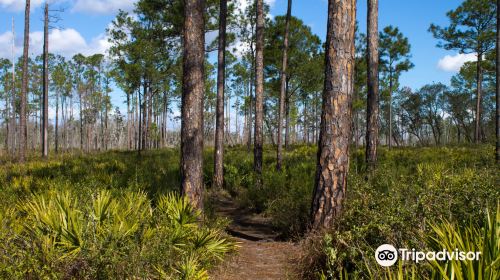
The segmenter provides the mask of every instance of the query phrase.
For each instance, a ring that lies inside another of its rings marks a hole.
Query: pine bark
[[[256,32],[256,66],[255,75],[256,79],[255,83],[256,87],[255,102],[255,116],[254,139],[254,169],[258,174],[262,174],[263,150],[263,105],[264,83],[264,75],[263,71],[264,65],[264,56],[263,52],[264,46],[264,19],[263,0],[257,0],[256,11],[257,15]]]
[[[287,72],[288,54],[288,40],[289,34],[292,3],[292,0],[288,0],[287,13],[286,18],[284,39],[283,50],[282,64],[281,79],[280,93],[279,102],[278,127],[277,140],[277,162],[276,166],[277,170],[281,170],[282,164],[282,148],[283,126],[283,117],[285,109],[286,87]]]
[[[27,140],[26,109],[27,104],[28,81],[28,66],[29,46],[30,12],[30,0],[26,0],[25,15],[24,41],[23,56],[23,65],[22,86],[21,90],[20,107],[20,127],[19,156],[19,161],[24,162],[26,156],[27,144]]]
[[[226,26],[227,4],[227,0],[221,0],[220,3],[219,29],[218,48],[218,65],[217,88],[216,120],[215,142],[214,159],[214,173],[213,184],[215,188],[223,188],[223,171],[224,149],[224,104],[225,96],[224,98],[225,82],[225,59],[226,37]]]
[[[44,35],[43,58],[43,92],[42,109],[43,107],[42,114],[43,114],[42,121],[42,156],[46,158],[48,155],[48,81],[48,45],[49,41],[48,34],[48,25],[49,21],[48,14],[48,6],[49,8],[48,2],[46,2],[44,12]]]
[[[181,194],[187,197],[192,205],[196,208],[202,210],[203,208],[203,190],[204,192],[203,180],[203,102],[205,86],[204,83],[204,47],[205,43],[204,32],[204,17],[203,15],[205,0],[185,0],[184,35],[183,73],[182,96],[182,105],[181,112],[182,116],[181,131]]]
[[[377,160],[378,123],[379,99],[379,77],[378,70],[379,64],[378,41],[378,0],[368,0],[368,12],[367,25],[368,29],[367,46],[368,74],[367,78],[368,93],[367,97],[366,140],[366,162],[368,169],[374,168]]]
[[[354,43],[356,0],[329,0],[328,9],[325,74],[325,78],[322,102],[321,126],[317,160],[317,166],[314,191],[311,210],[311,229],[316,230],[331,226],[335,218],[341,213],[342,203],[346,193],[347,179],[349,163],[349,145],[351,130],[351,100],[353,92],[353,73],[355,54]]]

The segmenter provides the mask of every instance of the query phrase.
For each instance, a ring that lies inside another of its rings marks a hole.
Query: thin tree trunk
[[[214,164],[214,171],[213,186],[216,188],[222,188],[223,184],[223,172],[224,150],[224,101],[225,79],[225,59],[226,37],[226,24],[227,4],[227,0],[221,0],[220,3],[219,31],[218,48],[218,65],[217,88],[216,128],[215,137]]]
[[[354,45],[356,0],[329,0],[328,13],[328,21],[326,47],[325,80],[324,85],[320,137],[318,151],[316,176],[311,211],[311,229],[316,230],[331,226],[335,218],[340,214],[342,207],[342,202],[345,196],[346,192],[349,163],[349,145],[351,129],[351,100],[353,92],[353,71],[355,50]]]
[[[130,101],[130,94],[127,94],[127,146],[128,150],[131,150],[132,148],[132,142],[130,121],[131,121]]]
[[[204,190],[203,181],[203,112],[203,106],[205,86],[204,81],[204,61],[205,53],[204,14],[203,16],[205,0],[185,0],[184,29],[183,80],[182,86],[181,131],[181,194],[187,197],[192,205],[199,210],[203,210],[203,194]]]
[[[59,141],[59,135],[58,131],[59,123],[59,101],[60,95],[58,90],[56,93],[56,109],[55,128],[55,153],[58,153]]]
[[[289,95],[289,81],[288,78],[286,82],[285,97],[285,149],[287,150],[289,149],[290,141],[290,103],[291,95]]]
[[[20,130],[19,153],[19,159],[21,163],[25,161],[27,145],[27,140],[26,109],[27,103],[28,81],[28,76],[29,42],[30,16],[30,0],[26,0],[25,15],[24,41],[23,58],[23,72],[22,79],[20,115]]]
[[[389,75],[389,97],[388,104],[389,108],[388,124],[388,134],[389,132],[388,139],[388,146],[390,150],[392,147],[392,123],[392,95],[393,87],[392,74],[392,70]]]
[[[256,79],[255,83],[256,87],[256,93],[255,116],[254,139],[254,169],[259,175],[262,173],[263,149],[263,105],[264,83],[264,56],[263,52],[264,46],[264,19],[263,0],[257,0],[256,10],[257,12],[256,39],[256,68],[255,75]]]
[[[9,101],[8,100],[6,105],[9,111],[8,112],[9,123],[7,137],[8,142],[7,145],[7,152],[13,154],[15,149],[15,132],[16,128],[15,113],[15,98],[16,94],[15,75],[15,34],[14,21],[14,17],[12,17],[12,47],[11,51],[12,59],[12,80],[11,97]],[[12,108],[12,112],[10,112],[10,108]],[[8,95],[6,93],[7,97],[8,99]]]
[[[379,65],[378,42],[378,0],[368,0],[368,15],[367,24],[368,28],[367,45],[368,75],[367,80],[368,87],[367,102],[366,135],[366,158],[365,158],[368,169],[372,169],[376,166],[377,156],[378,128],[379,94],[379,78],[378,69]]]
[[[477,57],[477,63],[476,67],[477,73],[476,72],[477,84],[477,90],[476,109],[475,124],[475,128],[474,141],[476,144],[480,142],[481,136],[480,138],[481,118],[481,109],[482,87],[482,80],[483,76],[482,71],[482,54],[478,52]]]
[[[49,8],[48,2],[46,2],[44,12],[44,30],[43,65],[43,98],[42,102],[43,106],[42,113],[43,116],[42,121],[42,156],[47,158],[48,154],[48,81],[48,45],[49,41],[48,34],[48,25],[49,21],[48,14],[48,6]]]
[[[78,89],[79,99],[79,107],[80,125],[80,150],[83,151],[83,129],[84,131],[83,125],[83,121],[82,106],[83,106],[82,102],[83,102],[82,98],[82,94],[81,89]]]
[[[247,137],[248,135],[247,144],[247,150],[249,153],[251,149],[252,133],[252,128],[253,118],[252,114],[253,110],[253,74],[251,74],[249,85],[249,96],[248,113],[247,126],[248,124],[247,131],[248,129]],[[252,67],[251,71],[253,72],[254,71],[254,67]]]
[[[282,162],[282,153],[283,121],[283,117],[285,108],[286,88],[287,71],[288,53],[288,40],[289,34],[292,3],[292,0],[288,0],[287,12],[286,19],[284,40],[283,51],[282,63],[281,80],[280,92],[279,103],[278,126],[277,137],[277,162],[276,166],[277,170],[281,170]]]

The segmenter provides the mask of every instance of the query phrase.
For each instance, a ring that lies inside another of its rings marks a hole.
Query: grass
[[[111,152],[89,155],[61,155],[47,161],[35,158],[22,165],[5,161],[0,170],[0,218],[2,225],[0,236],[0,278],[63,278],[84,268],[90,274],[78,275],[80,279],[146,278],[205,279],[209,268],[219,262],[233,247],[222,231],[225,221],[199,215],[188,209],[176,195],[179,184],[179,153],[178,148],[144,152],[141,156],[134,152]],[[439,270],[437,264],[400,265],[388,270],[380,270],[373,256],[375,249],[381,244],[388,243],[401,247],[428,249],[433,246],[431,240],[440,238],[435,229],[444,227],[443,232],[474,232],[473,243],[479,242],[477,235],[488,225],[487,210],[494,208],[500,195],[498,167],[493,161],[493,146],[484,146],[380,149],[378,169],[367,177],[365,171],[363,150],[351,149],[348,195],[343,212],[331,229],[323,233],[305,236],[314,181],[316,149],[310,146],[296,146],[285,153],[282,173],[275,170],[275,153],[271,146],[264,148],[263,188],[256,188],[256,178],[252,170],[254,156],[243,147],[227,148],[225,156],[225,188],[241,206],[263,213],[271,218],[274,226],[286,237],[303,241],[303,254],[299,262],[301,278],[316,279],[321,275],[327,279],[344,278],[429,279]],[[204,184],[211,186],[213,150],[205,149]],[[448,272],[452,264],[448,264],[443,270]]]

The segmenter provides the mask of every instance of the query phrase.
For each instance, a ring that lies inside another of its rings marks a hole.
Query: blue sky
[[[409,40],[411,44],[412,61],[416,67],[401,76],[401,85],[417,88],[427,83],[436,82],[442,82],[448,84],[451,76],[456,72],[464,61],[473,59],[473,55],[460,55],[456,52],[443,50],[436,47],[436,41],[427,30],[431,23],[446,25],[449,20],[445,17],[446,12],[457,7],[462,2],[458,0],[414,0],[410,1],[394,0],[381,0],[379,10],[379,29],[389,25],[397,26]],[[105,30],[120,8],[127,10],[132,9],[135,0],[52,0],[58,8],[63,6],[66,10],[60,14],[61,21],[55,25],[60,29],[51,31],[51,51],[63,55],[70,56],[78,52],[89,54],[105,51],[108,45],[105,35]],[[24,0],[0,0],[0,56],[10,58],[11,42],[10,32],[11,26],[11,18],[14,17],[16,24],[16,53],[21,54],[24,10]],[[294,0],[292,11],[293,15],[302,19],[323,41],[325,38],[327,10],[327,0]],[[45,0],[32,0],[31,30],[32,36],[32,46],[30,53],[37,56],[41,51],[42,45],[43,16],[41,6]],[[357,16],[362,33],[366,31],[366,0],[358,2]],[[271,6],[271,15],[280,15],[285,13],[287,0],[266,0]],[[113,96],[113,101],[115,105],[122,102],[122,92],[116,92]],[[236,0],[240,2],[246,0]]]

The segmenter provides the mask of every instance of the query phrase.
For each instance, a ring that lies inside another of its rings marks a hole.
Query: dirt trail
[[[229,198],[223,197],[218,197],[216,203],[216,213],[220,216],[230,218],[232,222],[227,230],[239,243],[240,248],[236,254],[232,256],[213,273],[211,275],[211,279],[222,280],[270,280],[295,279],[292,275],[290,267],[293,259],[298,254],[298,246],[290,242],[279,241],[278,233],[273,230],[268,219],[256,214],[238,208]]]

